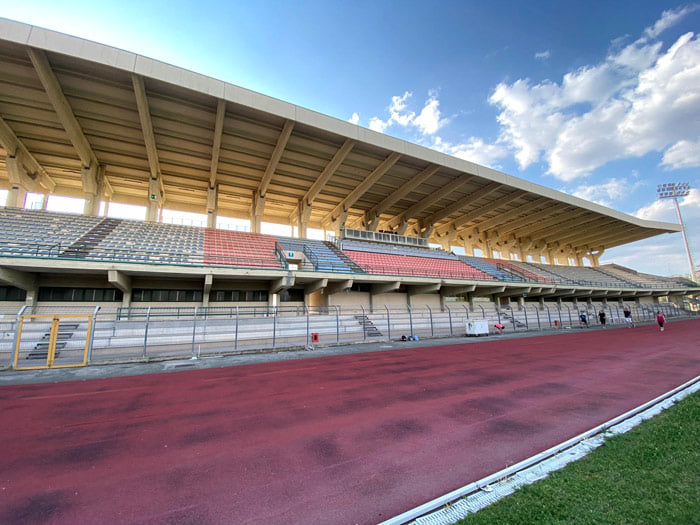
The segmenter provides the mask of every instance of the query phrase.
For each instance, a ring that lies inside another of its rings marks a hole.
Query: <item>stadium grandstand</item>
[[[680,225],[643,220],[488,168],[412,144],[205,76],[115,48],[8,20],[0,20],[0,186],[8,191],[6,206],[0,210],[0,309],[10,317],[24,307],[100,307],[103,315],[115,318],[143,308],[263,308],[327,309],[361,309],[354,322],[366,337],[368,314],[380,309],[421,307],[443,313],[455,302],[470,312],[511,312],[510,322],[517,328],[516,312],[550,304],[591,307],[631,303],[640,308],[666,302],[681,312],[693,307],[691,297],[700,290],[693,281],[642,274],[618,265],[599,265],[604,250],[654,236],[679,232]],[[47,198],[54,195],[84,199],[81,215],[46,211]],[[206,227],[166,224],[161,221],[164,210],[206,214]],[[145,206],[145,222],[109,216],[109,203]],[[223,217],[249,220],[249,232],[233,231],[220,227]],[[263,234],[262,222],[288,226],[293,236]],[[44,194],[44,209],[24,209],[27,193]],[[308,238],[311,229],[325,231],[325,240]]]

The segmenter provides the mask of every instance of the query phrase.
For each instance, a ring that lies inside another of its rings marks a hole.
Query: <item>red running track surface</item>
[[[389,351],[224,368],[54,384],[36,384],[0,388],[0,443],[0,523],[305,523],[376,523],[535,454],[641,404],[700,374],[700,321],[674,322],[661,334],[655,326],[573,333],[541,337]]]

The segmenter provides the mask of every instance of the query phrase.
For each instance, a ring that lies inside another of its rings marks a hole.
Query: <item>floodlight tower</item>
[[[690,185],[687,181],[683,183],[667,183],[658,185],[657,190],[657,194],[659,199],[669,198],[673,200],[679,221],[681,226],[681,230],[690,267],[690,277],[694,282],[698,283],[697,273],[694,265],[690,248],[687,237],[685,226],[678,202],[678,197],[683,197],[688,195],[690,190]]]

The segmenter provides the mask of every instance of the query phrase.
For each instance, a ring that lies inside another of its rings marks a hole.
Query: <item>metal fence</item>
[[[589,325],[599,325],[598,311],[603,308],[609,325],[624,324],[622,309],[618,304],[527,304],[523,307],[510,305],[498,308],[493,303],[475,303],[471,309],[467,303],[447,305],[444,309],[427,306],[402,308],[382,306],[371,309],[363,307],[210,307],[170,308],[166,307],[124,308],[105,314],[83,307],[44,307],[22,308],[14,320],[5,317],[0,324],[0,366],[10,366],[21,315],[51,314],[55,315],[90,314],[94,322],[88,353],[89,363],[140,359],[205,356],[266,351],[361,342],[399,340],[403,337],[414,339],[465,336],[465,324],[471,320],[486,320],[492,329],[497,322],[504,325],[506,333],[556,329],[572,329],[581,326],[579,316],[585,312]],[[40,322],[27,317],[22,328],[21,349],[24,356],[35,355],[46,343],[47,328]],[[659,310],[668,318],[694,317],[699,314],[669,304],[631,306],[633,320],[637,322],[654,320]],[[89,323],[80,321],[74,324],[61,341],[61,351],[55,363],[60,366],[62,356],[69,356],[85,346]]]

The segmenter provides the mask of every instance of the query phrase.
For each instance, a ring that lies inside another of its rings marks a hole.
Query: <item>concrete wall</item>
[[[364,308],[369,308],[370,302],[370,294],[367,292],[361,292],[351,291],[348,293],[343,293],[345,292],[338,293],[328,296],[328,305],[330,306],[335,305],[347,307],[354,307],[359,308],[361,304]]]

